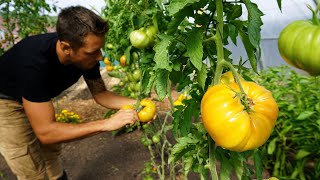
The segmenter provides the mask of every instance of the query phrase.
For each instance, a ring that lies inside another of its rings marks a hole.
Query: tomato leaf
[[[265,15],[259,10],[257,5],[251,1],[249,0],[244,0],[244,2],[247,8],[248,12],[248,22],[249,20],[248,29],[249,39],[251,43],[255,48],[259,47],[260,43],[260,39],[261,33],[260,35],[262,23],[261,16]]]
[[[235,25],[231,24],[227,24],[229,25],[227,26],[229,31],[229,34],[230,38],[235,45],[237,45],[237,39],[238,33]]]
[[[126,57],[126,61],[129,65],[131,61],[131,53],[130,52],[132,48],[132,46],[128,46],[125,51],[124,53]]]
[[[202,64],[202,67],[200,71],[198,69],[197,74],[197,80],[202,89],[204,90],[207,77],[208,69],[207,71],[207,66],[206,64]]]
[[[164,99],[167,94],[167,90],[169,74],[168,71],[159,69],[160,70],[156,71],[156,77],[155,86],[155,90],[157,94],[159,97],[160,101]]]
[[[242,154],[240,153],[235,152],[231,152],[230,158],[231,158],[230,160],[232,165],[233,165],[235,171],[238,178],[238,179],[242,179],[242,178],[244,171],[243,166],[244,158]]]
[[[298,116],[296,120],[303,120],[307,119],[315,113],[314,111],[305,111],[303,112]]]
[[[279,138],[273,138],[275,139],[271,140],[269,144],[268,143],[267,152],[269,154],[273,154],[276,148],[276,143],[278,139]]]
[[[201,0],[171,0],[169,5],[167,9],[169,13],[171,16],[176,14],[177,13],[185,7],[190,5],[196,2],[198,2]]]
[[[246,51],[249,59],[249,61],[253,70],[257,73],[258,72],[257,69],[257,61],[255,55],[255,51],[254,46],[250,43],[248,35],[246,34],[241,30],[240,32],[239,30],[239,33],[241,38]]]
[[[277,0],[277,3],[280,10],[282,11],[282,0]]]
[[[156,63],[156,67],[154,68],[165,69],[171,72],[173,67],[169,64],[169,55],[168,48],[170,45],[173,38],[169,36],[165,35],[161,35],[159,36],[161,40],[161,41],[155,44],[154,49],[155,53],[154,60]]]
[[[309,155],[310,153],[311,155],[311,153],[305,150],[301,149],[300,149],[296,155],[295,158],[296,160],[300,160],[305,157]]]
[[[188,105],[185,109],[183,113],[184,117],[183,121],[180,122],[179,127],[180,125],[180,130],[182,134],[182,135],[187,136],[189,134],[192,123],[193,114],[195,110],[198,107],[194,104],[189,104],[191,105]]]
[[[228,158],[226,157],[228,156],[222,155],[221,158],[221,162],[220,177],[221,180],[229,180],[230,178],[231,171],[233,170],[231,163],[230,163]]]
[[[173,146],[172,151],[169,157],[168,162],[169,164],[176,161],[186,153],[190,151],[193,148],[189,146],[198,143],[198,140],[191,137],[182,137],[177,139],[177,143]]]
[[[262,178],[263,165],[262,164],[261,154],[259,150],[255,150],[253,155],[254,165],[255,166],[257,179],[260,179],[261,180]]]
[[[145,73],[144,71],[143,77],[141,83],[141,91],[145,94],[149,94],[151,92],[153,84],[154,84],[154,80],[156,76],[154,74],[152,75],[151,76],[147,70]]]
[[[192,167],[194,160],[193,156],[191,155],[189,156],[184,157],[184,162],[183,160],[184,164],[184,169],[185,173],[189,172]]]
[[[198,28],[196,28],[192,30],[187,38],[186,43],[187,52],[187,56],[191,58],[190,59],[192,63],[196,68],[197,70],[201,70],[202,66],[203,49],[202,42],[203,37],[202,32],[202,30]]]

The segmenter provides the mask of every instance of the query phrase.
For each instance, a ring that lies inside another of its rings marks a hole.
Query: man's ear
[[[61,49],[65,54],[69,56],[70,55],[71,47],[70,43],[69,43],[65,41],[60,41],[60,45]]]

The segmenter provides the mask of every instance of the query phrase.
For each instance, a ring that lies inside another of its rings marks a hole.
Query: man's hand
[[[103,129],[105,131],[111,131],[119,129],[124,126],[129,124],[132,125],[138,120],[137,112],[133,109],[128,109],[124,110],[120,110],[115,114],[109,118],[105,120],[104,126]]]

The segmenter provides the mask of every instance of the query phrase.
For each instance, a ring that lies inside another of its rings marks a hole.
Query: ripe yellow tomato
[[[222,74],[220,81],[220,83],[227,84],[234,83],[235,81],[235,79],[233,75],[232,71],[227,71],[229,72],[224,72],[226,73]],[[241,81],[244,80],[243,78],[239,76]]]
[[[154,102],[150,100],[146,99],[144,99],[140,101],[140,106],[143,106],[143,109],[140,110],[140,112],[138,112],[138,116],[140,121],[143,122],[147,122],[152,120],[156,112],[156,106]]]
[[[120,57],[120,65],[123,66],[127,66],[126,57],[127,56],[123,55]]]
[[[114,67],[111,65],[107,65],[106,67],[107,71],[110,71],[108,72],[113,71]]]
[[[243,81],[241,82],[247,98],[247,106],[243,105],[239,95],[240,89],[237,83],[225,84],[220,84],[210,87],[203,97],[201,103],[201,112],[204,125],[207,131],[217,145],[229,150],[243,152],[241,151],[251,150],[259,147],[265,143],[269,137],[275,125],[278,114],[278,107],[270,91],[267,90],[263,87],[253,82],[247,82]]]
[[[105,57],[104,60],[105,65],[111,65],[111,62],[109,58],[107,57]]]

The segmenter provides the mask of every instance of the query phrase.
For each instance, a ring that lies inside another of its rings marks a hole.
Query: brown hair
[[[103,36],[108,30],[108,26],[107,21],[104,20],[99,16],[92,11],[84,7],[80,6],[73,6],[62,9],[58,16],[57,24],[56,25],[56,29],[58,36],[58,40],[68,41],[72,48],[78,48],[82,46],[84,42],[84,38],[88,33],[92,33],[96,35],[100,35]]]

